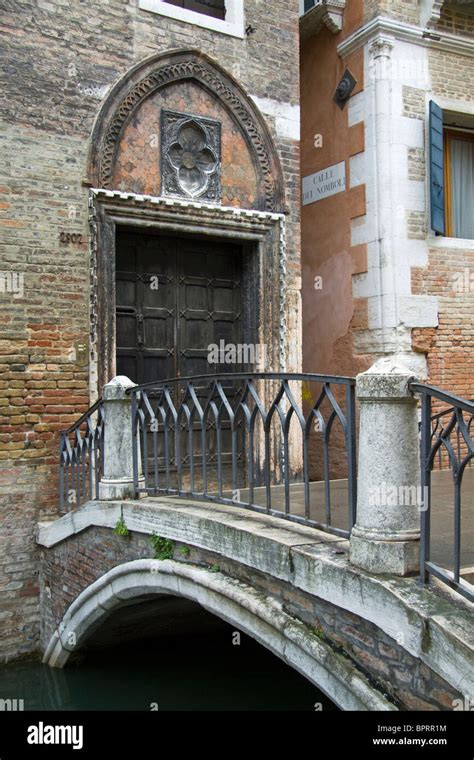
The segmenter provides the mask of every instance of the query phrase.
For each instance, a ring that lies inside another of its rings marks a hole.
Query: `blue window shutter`
[[[443,114],[442,110],[434,101],[430,101],[429,108],[430,184],[431,212],[431,225],[433,230],[438,233],[444,235],[445,231],[444,165],[443,126]]]

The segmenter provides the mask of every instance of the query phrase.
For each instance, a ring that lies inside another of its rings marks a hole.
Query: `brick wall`
[[[441,9],[441,15],[439,20],[435,26],[435,29],[442,30],[454,34],[470,37],[474,37],[474,15],[472,10],[465,9],[462,5],[450,6],[448,0],[446,0]]]
[[[429,55],[429,64],[433,95],[438,95],[461,102],[471,102],[474,90],[474,68],[472,65],[472,59],[468,58],[452,53],[430,50]]]
[[[426,176],[426,164],[424,150],[421,148],[408,148],[408,176],[410,180],[419,181],[424,181]]]
[[[153,54],[179,48],[199,49],[220,63],[252,95],[295,106],[299,99],[298,62],[298,11],[285,0],[274,0],[270,14],[267,5],[253,0],[246,0],[246,21],[255,31],[243,40],[139,10],[137,0],[79,3],[6,0],[3,4],[2,43],[5,71],[2,100],[4,129],[0,138],[0,215],[2,272],[24,274],[24,293],[18,298],[4,286],[0,291],[0,390],[0,457],[1,463],[0,530],[0,658],[36,651],[38,640],[38,607],[37,560],[34,536],[36,518],[54,515],[57,508],[57,458],[58,430],[70,424],[90,405],[89,374],[78,353],[78,344],[89,344],[89,270],[87,190],[81,183],[86,173],[89,137],[100,107],[111,86],[136,63]],[[277,118],[268,115],[267,122],[282,160],[288,209],[288,271],[299,272],[299,176],[297,143],[277,130]]]
[[[403,106],[403,116],[415,119],[425,119],[425,91],[421,89],[404,85],[402,88]]]
[[[418,0],[365,0],[364,16],[364,20],[367,21],[378,15],[382,15],[402,21],[415,24],[419,22],[419,5]]]
[[[428,367],[430,382],[465,398],[474,398],[474,250],[460,250],[445,248],[431,248],[429,252],[429,263],[427,268],[413,270],[412,283],[414,292],[437,296],[439,303],[439,326],[435,328],[413,330],[413,345],[416,350],[426,352],[428,356]]]

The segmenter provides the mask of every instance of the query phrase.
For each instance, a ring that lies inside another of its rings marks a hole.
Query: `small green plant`
[[[117,535],[122,536],[127,536],[129,535],[129,531],[124,520],[122,515],[117,522],[115,526],[114,531]]]
[[[190,548],[187,546],[183,546],[185,545],[181,546],[179,550],[180,554],[186,557],[188,557],[190,553]]]
[[[155,559],[164,560],[173,558],[173,542],[169,539],[164,538],[155,534],[153,534],[150,539],[155,553]]]
[[[221,572],[220,571],[220,567],[218,564],[214,564],[210,567],[209,571],[213,573]]]

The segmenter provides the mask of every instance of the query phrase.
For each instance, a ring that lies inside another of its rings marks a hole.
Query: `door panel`
[[[117,302],[116,313],[117,374],[124,374],[138,384],[172,378],[240,371],[243,367],[232,364],[208,364],[208,346],[213,343],[242,343],[241,294],[242,251],[239,246],[211,241],[125,233],[118,233],[116,249]],[[213,483],[212,464],[216,462],[216,433],[212,415],[208,420],[207,444],[210,468],[209,477]],[[224,465],[230,462],[231,443],[230,424],[226,419],[222,424],[222,457]],[[164,471],[164,438],[161,429],[157,437],[157,461],[159,470]],[[182,487],[186,482],[189,459],[186,455],[187,441],[184,435],[181,473]],[[207,381],[194,387],[203,407],[211,389]],[[195,456],[199,456],[201,441],[200,425],[196,422],[193,436]],[[153,472],[153,435],[150,431],[147,436],[149,472]],[[230,384],[225,390],[231,403],[238,389]],[[169,434],[170,451],[174,450],[174,431]],[[176,388],[174,402],[177,406],[180,400]],[[172,468],[176,476],[175,463],[172,459]],[[155,396],[154,392],[149,394],[150,400]]]
[[[116,261],[117,295],[116,318],[117,374],[125,374],[138,384],[170,378],[239,370],[237,365],[211,365],[207,361],[209,344],[221,342],[242,343],[241,305],[241,277],[242,255],[240,246],[212,241],[144,235],[126,232],[118,234]]]

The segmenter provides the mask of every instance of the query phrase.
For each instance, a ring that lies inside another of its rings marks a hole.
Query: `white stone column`
[[[104,469],[103,476],[99,484],[99,499],[104,500],[134,498],[133,477],[132,434],[131,413],[131,396],[126,391],[136,385],[130,379],[124,376],[117,376],[103,387],[103,394],[105,418],[104,453]],[[139,460],[139,474],[141,474],[140,451],[138,451]]]
[[[353,564],[374,573],[405,575],[416,572],[419,566],[420,511],[423,502],[420,485],[418,418],[416,400],[407,388],[414,375],[395,358],[382,358],[367,371],[357,376],[356,392],[360,403],[360,420],[357,517],[350,541],[350,557]]]

